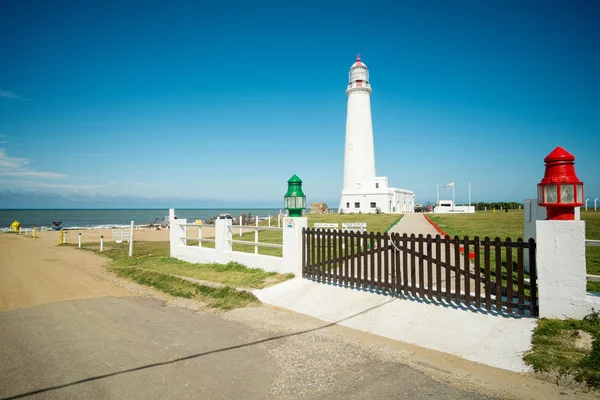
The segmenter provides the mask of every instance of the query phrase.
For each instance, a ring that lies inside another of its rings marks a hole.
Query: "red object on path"
[[[584,184],[577,176],[574,168],[575,156],[558,145],[551,153],[546,156],[544,160],[546,168],[544,176],[538,186],[538,204],[547,208],[547,220],[574,220],[574,208],[583,206],[584,193],[583,188]]]

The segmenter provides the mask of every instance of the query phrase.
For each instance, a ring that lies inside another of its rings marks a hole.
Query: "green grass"
[[[197,284],[177,277],[142,268],[130,267],[113,267],[111,268],[119,277],[128,278],[144,285],[153,287],[163,292],[179,297],[199,300],[207,305],[207,307],[223,310],[229,310],[247,306],[253,303],[258,303],[258,299],[253,294],[246,292],[237,290],[231,286],[217,287]]]
[[[498,211],[495,214],[490,211],[477,212],[473,214],[428,214],[428,217],[439,226],[449,235],[462,237],[467,236],[471,238],[478,235],[481,239],[488,236],[493,240],[498,236],[503,240],[509,237],[515,242],[518,237],[523,237],[524,231],[524,216],[522,210],[511,210],[507,213]]]
[[[291,274],[284,275],[266,271],[256,268],[249,268],[241,264],[232,262],[227,264],[212,263],[208,264],[195,264],[169,257],[169,242],[134,242],[134,257],[128,257],[128,243],[117,244],[113,242],[104,244],[104,252],[100,253],[113,261],[111,269],[127,268],[141,269],[158,273],[184,276],[206,281],[244,288],[262,288],[268,285],[281,282],[291,278]],[[81,248],[98,252],[100,243],[88,243]]]
[[[597,311],[580,320],[573,320],[539,319],[532,338],[532,348],[524,357],[525,362],[534,368],[535,372],[555,372],[560,377],[569,377],[578,382],[584,382],[591,388],[600,390],[600,316]],[[591,352],[574,346],[577,330],[585,331],[595,339],[593,343]]]
[[[473,214],[429,214],[428,216],[447,233],[452,236],[458,235],[460,237],[468,236],[472,238],[477,235],[481,238],[488,236],[492,239],[498,236],[503,240],[508,237],[515,241],[524,234],[524,216],[522,210],[511,210],[507,213],[501,210],[494,213],[490,211],[477,212]],[[586,221],[586,238],[600,240],[600,212],[581,210],[581,219]],[[587,274],[600,275],[600,247],[586,247]],[[600,282],[587,282],[587,290],[600,292]]]
[[[342,223],[363,222],[367,222],[367,231],[385,232],[400,220],[401,215],[381,214],[307,214],[309,228],[313,228],[315,223],[339,223],[340,229]],[[283,244],[282,231],[274,230],[259,230],[258,242],[277,244]],[[239,228],[233,228],[233,234],[232,239],[237,240],[255,242],[255,232],[249,232],[239,235]],[[258,253],[262,255],[266,255],[282,257],[282,248],[259,247]],[[254,245],[247,245],[234,243],[232,247],[234,251],[254,253]],[[214,248],[214,243],[204,242],[202,247]],[[198,245],[198,241],[188,240],[188,245]],[[267,226],[268,221],[262,221],[258,226]],[[277,220],[276,218],[271,222],[271,226],[276,226]]]

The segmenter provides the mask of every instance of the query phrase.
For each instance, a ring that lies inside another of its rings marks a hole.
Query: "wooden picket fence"
[[[394,296],[401,295],[463,306],[470,309],[479,309],[498,313],[537,316],[538,312],[536,274],[535,240],[518,241],[473,237],[454,237],[402,235],[395,233],[354,232],[313,229],[303,229],[303,276],[314,281],[388,294]],[[529,273],[525,272],[525,257],[529,258]]]

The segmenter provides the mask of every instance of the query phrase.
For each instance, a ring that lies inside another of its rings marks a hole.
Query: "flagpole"
[[[471,205],[471,188],[470,181],[468,186],[469,190],[469,208]]]
[[[453,182],[452,189],[453,193],[452,204],[452,209],[454,212],[455,202],[455,186]]]

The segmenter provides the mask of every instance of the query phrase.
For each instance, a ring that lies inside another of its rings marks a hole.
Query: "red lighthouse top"
[[[575,160],[575,156],[563,148],[558,146],[544,158],[545,165],[546,167],[544,176],[541,183],[581,183],[576,174],[574,166]]]
[[[362,65],[361,60],[360,53],[358,53],[356,57],[356,64],[355,62],[354,66],[360,66]]]

